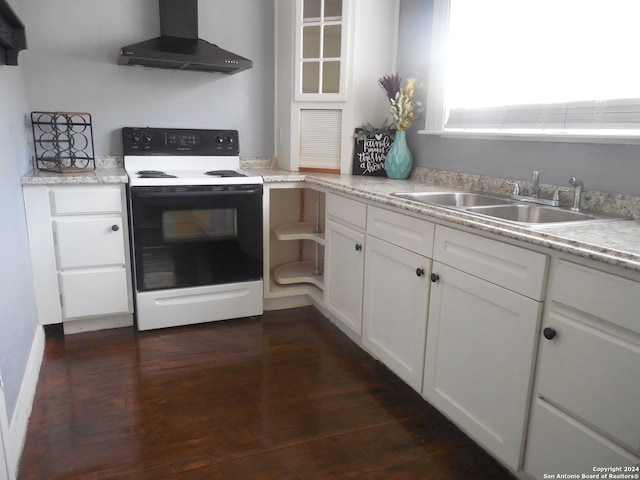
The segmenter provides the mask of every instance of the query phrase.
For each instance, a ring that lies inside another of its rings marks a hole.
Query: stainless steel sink
[[[624,218],[590,212],[577,212],[566,208],[547,206],[519,201],[500,195],[466,191],[441,191],[439,192],[398,192],[390,195],[409,200],[453,209],[531,227],[541,227],[594,221],[619,220]]]
[[[415,201],[422,203],[450,207],[464,207],[485,206],[509,204],[514,203],[511,199],[497,195],[472,192],[454,191],[448,192],[421,192],[393,193],[392,195],[397,197]]]
[[[477,207],[467,208],[466,211],[491,217],[511,222],[527,224],[552,224],[574,222],[579,222],[593,220],[614,219],[614,217],[610,217],[585,213],[577,212],[557,207],[550,207],[537,205],[523,204],[514,204],[510,205],[506,205],[487,207]]]

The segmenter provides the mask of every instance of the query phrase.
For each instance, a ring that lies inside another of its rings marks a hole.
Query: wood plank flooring
[[[382,365],[351,342],[315,309],[311,307],[266,313],[262,318],[236,320],[147,332],[125,328],[65,336],[48,332],[44,358],[19,473],[19,479],[306,479],[514,479],[500,465]]]

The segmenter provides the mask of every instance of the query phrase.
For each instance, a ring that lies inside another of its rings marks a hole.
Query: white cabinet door
[[[364,278],[364,253],[365,235],[342,225],[330,221],[326,223],[325,249],[325,270],[327,307],[337,318],[341,323],[359,336],[361,335],[362,325],[362,302]]]
[[[542,399],[537,398],[532,405],[524,469],[532,478],[543,479],[545,474],[568,473],[579,475],[594,475],[594,467],[603,467],[614,466],[618,467],[631,466],[640,464],[640,458],[626,451],[603,436],[597,433]],[[599,478],[605,478],[604,474]]]
[[[539,350],[534,393],[525,456],[524,470],[537,479],[550,472],[569,472],[579,474],[593,474],[593,468],[600,466],[631,466],[640,464],[640,353],[638,313],[640,306],[640,283],[562,260],[553,263]]]
[[[528,298],[434,261],[433,271],[440,279],[432,285],[426,350],[423,395],[484,447],[515,471],[519,470],[532,376],[533,362],[541,309],[541,304]]]
[[[363,343],[366,348],[414,389],[420,392],[422,388],[425,341],[427,322],[427,307],[429,299],[431,260],[427,258],[371,236],[367,236],[365,274],[363,329]]]
[[[57,240],[58,264],[61,269],[109,265],[125,265],[125,244],[123,232],[122,217],[94,217],[79,216],[77,217],[59,218],[54,221],[54,227]]]
[[[558,311],[550,310],[546,316],[543,327],[554,330],[556,336],[551,339],[541,338],[536,387],[537,395],[566,411],[632,450],[640,453],[640,346],[616,337],[587,324],[587,318],[572,310]]]
[[[81,317],[129,312],[128,289],[128,283],[127,270],[123,267],[73,270],[60,273],[60,286],[63,304],[64,318],[69,319]]]

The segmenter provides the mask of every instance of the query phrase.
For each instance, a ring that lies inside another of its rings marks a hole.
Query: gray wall
[[[0,264],[0,369],[5,386],[5,396],[8,419],[12,418],[25,372],[28,358],[38,323],[32,279],[23,202],[20,181],[20,177],[30,169],[30,154],[27,143],[27,125],[25,121],[27,102],[24,87],[24,67],[0,66]],[[10,1],[11,6],[19,13],[19,6],[16,1]],[[18,57],[21,64],[24,52]]]
[[[411,128],[408,139],[416,165],[429,168],[519,179],[529,179],[532,170],[540,170],[542,183],[566,185],[569,178],[575,176],[583,180],[588,190],[622,193],[640,196],[640,146],[579,144],[493,140],[447,139],[416,134],[416,130],[424,128],[424,119],[419,119]],[[418,74],[423,81],[427,80],[432,0],[401,0],[401,9],[398,70],[403,77]],[[424,91],[420,94],[424,100]]]
[[[252,69],[229,76],[224,74],[165,70],[120,66],[115,63],[120,47],[155,37],[160,35],[158,0],[23,0],[22,16],[27,28],[29,49],[24,54],[29,109],[45,111],[81,111],[92,113],[96,156],[122,154],[120,130],[123,126],[142,126],[198,128],[231,128],[240,130],[241,157],[268,157],[274,154],[273,138],[274,100],[274,41],[273,2],[261,0],[199,0],[199,37],[252,60],[255,64]]]

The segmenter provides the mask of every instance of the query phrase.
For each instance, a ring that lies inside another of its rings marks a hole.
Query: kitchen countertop
[[[105,167],[97,168],[93,171],[78,173],[61,173],[32,170],[21,178],[21,185],[53,185],[76,184],[122,184],[128,182],[128,178],[124,168],[115,166],[110,167]]]
[[[528,227],[480,217],[464,212],[436,206],[423,204],[391,196],[395,192],[430,191],[451,190],[442,186],[435,186],[410,180],[395,180],[379,177],[295,172],[267,168],[263,169],[252,169],[257,175],[262,175],[266,184],[284,182],[304,182],[382,204],[455,224],[469,227],[479,231],[496,234],[508,238],[620,267],[631,271],[640,272],[640,221],[634,219],[539,227]],[[122,167],[107,167],[84,173],[66,174],[32,171],[22,177],[21,185],[92,184],[125,183],[129,180]]]
[[[433,205],[428,205],[390,196],[393,192],[432,191],[442,191],[451,189],[441,186],[435,186],[410,180],[394,180],[381,177],[375,177],[292,172],[281,170],[258,170],[266,183],[301,181],[408,211],[512,239],[593,260],[640,273],[640,221],[629,219],[581,224],[562,225],[539,227],[530,227],[479,217],[472,214]]]

